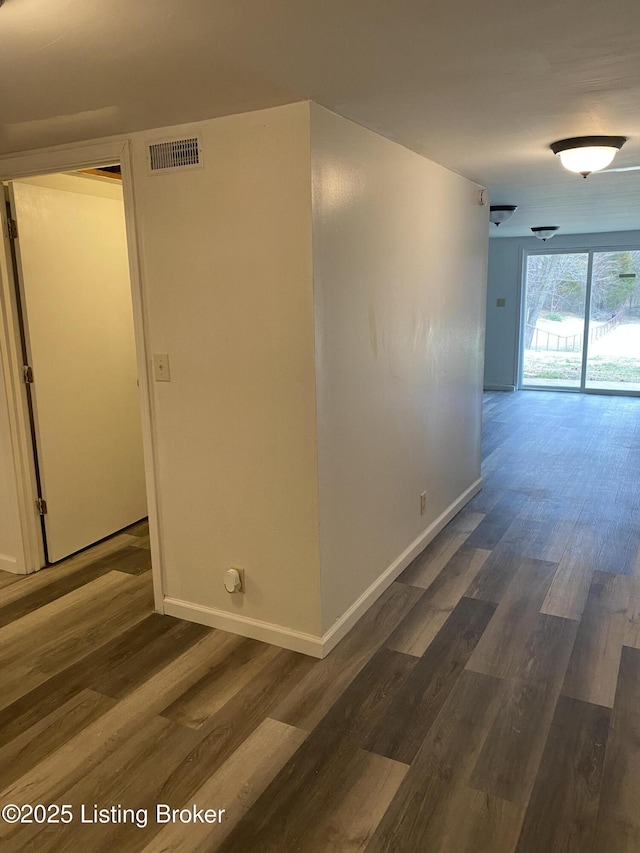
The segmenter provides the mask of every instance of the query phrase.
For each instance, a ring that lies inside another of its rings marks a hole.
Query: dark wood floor
[[[142,526],[30,578],[0,575],[0,772],[1,804],[71,804],[75,818],[69,825],[0,824],[1,851],[205,851],[335,853],[395,851],[406,853],[639,853],[640,842],[640,399],[539,392],[486,395],[484,489],[394,583],[350,634],[323,661],[152,613],[148,542]],[[218,824],[157,824],[154,804],[227,810]],[[148,825],[80,823],[82,803],[90,819],[94,806],[148,810]]]

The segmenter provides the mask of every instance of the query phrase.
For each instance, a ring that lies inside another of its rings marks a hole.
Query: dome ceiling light
[[[497,227],[502,223],[510,219],[513,214],[517,209],[517,205],[490,205],[490,221]]]
[[[570,171],[578,173],[585,178],[593,172],[602,170],[612,162],[617,152],[628,139],[623,136],[585,136],[565,139],[552,143],[550,147],[554,154],[558,155],[563,166]]]
[[[537,227],[532,227],[531,230],[533,232],[534,236],[543,241],[545,241],[553,237],[559,228],[559,226],[541,226]]]

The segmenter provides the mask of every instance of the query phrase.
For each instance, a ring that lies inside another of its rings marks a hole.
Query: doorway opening
[[[525,257],[521,322],[519,387],[525,389],[570,391],[613,394],[640,395],[640,249],[610,251],[600,250],[561,251],[528,253]]]
[[[55,563],[147,517],[137,369],[123,197],[119,170],[112,168],[38,176],[6,182],[5,189],[18,325],[33,462],[34,502],[41,520],[43,565]]]

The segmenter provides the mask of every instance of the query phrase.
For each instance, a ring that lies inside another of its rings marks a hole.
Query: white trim
[[[216,608],[204,606],[169,597],[164,598],[164,613],[173,616],[269,643],[318,658],[324,658],[359,620],[378,598],[449,522],[482,488],[482,477],[478,479],[440,515],[374,582],[322,637],[292,630],[286,627],[230,613]]]
[[[155,461],[155,435],[152,388],[149,376],[150,360],[147,343],[148,339],[144,279],[142,269],[137,223],[135,191],[130,140],[121,137],[74,144],[0,157],[0,182],[42,174],[73,171],[119,162],[122,170],[124,203],[140,391],[143,447],[149,521],[155,608],[159,612],[163,612],[163,553],[158,521],[158,492]],[[11,413],[16,465],[26,466],[15,448],[20,435],[25,435],[25,429],[18,422],[22,417],[22,406],[15,393],[8,397]],[[34,538],[33,503],[24,500],[19,508],[23,543]],[[34,558],[25,545],[24,562],[26,572],[38,570],[44,561]],[[31,493],[33,488],[25,473],[17,470],[18,489]],[[8,319],[5,310],[3,318],[6,332]],[[6,365],[6,355],[3,351],[3,360]]]
[[[424,549],[451,520],[482,488],[481,476],[446,509],[432,523],[378,578],[336,622],[322,637],[323,656],[329,653],[371,606],[374,602],[393,582],[401,573]]]
[[[519,262],[520,269],[519,276],[519,285],[516,300],[517,321],[515,330],[514,379],[517,390],[522,390],[522,385],[524,358],[523,343],[524,339],[526,300],[526,283],[528,260],[528,255],[526,249],[520,247]]]
[[[234,614],[215,608],[191,603],[165,596],[164,603],[164,614],[199,623],[254,639],[269,643],[318,658],[324,657],[322,637],[296,631],[289,628]]]
[[[131,146],[127,140],[119,158],[122,177],[133,313],[140,393],[143,451],[149,525],[154,605],[156,612],[163,613],[164,587],[163,556],[161,546],[159,523],[160,513],[160,501],[155,462],[155,448],[157,444],[152,392],[153,386],[150,375],[151,355],[148,349],[149,333],[145,294],[144,277],[137,224],[136,205]]]
[[[0,157],[0,180],[6,181],[43,174],[71,171],[119,162],[125,149],[130,145],[127,138],[113,138],[111,139],[60,146]]]
[[[499,384],[487,383],[484,387],[484,391],[498,391],[513,392],[516,390],[516,386],[507,384],[503,385]]]
[[[22,574],[18,566],[18,562],[16,558],[5,555],[0,554],[0,570],[3,571],[16,574]]]

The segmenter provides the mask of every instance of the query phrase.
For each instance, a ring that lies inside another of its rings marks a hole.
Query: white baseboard
[[[0,555],[0,570],[12,573],[19,574],[23,573],[19,571],[16,558],[5,555]]]
[[[323,657],[327,655],[356,623],[378,598],[451,520],[482,488],[482,478],[479,478],[452,503],[374,582],[322,637]]]
[[[436,519],[374,582],[323,636],[312,635],[267,622],[234,614],[215,608],[196,604],[165,596],[163,610],[165,614],[269,643],[318,658],[324,658],[358,621],[377,599],[449,522],[482,488],[482,480],[480,477]]]
[[[484,389],[486,391],[498,391],[515,392],[516,388],[515,385],[504,385],[494,384],[488,383],[490,384],[485,384]]]
[[[321,637],[296,631],[282,626],[234,614],[215,608],[195,604],[168,597],[164,597],[164,613],[173,616],[276,645],[288,649],[319,658],[324,657]]]

